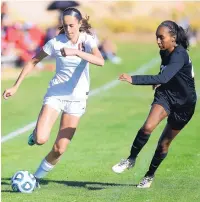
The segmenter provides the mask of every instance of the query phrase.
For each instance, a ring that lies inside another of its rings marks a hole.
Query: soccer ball
[[[11,182],[12,190],[16,192],[29,193],[30,193],[35,189],[36,181],[35,177],[30,173],[27,171],[17,171],[13,176],[11,179]]]

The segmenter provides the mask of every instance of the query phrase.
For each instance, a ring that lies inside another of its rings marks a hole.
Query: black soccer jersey
[[[132,76],[132,81],[133,85],[156,85],[161,84],[161,86],[156,89],[155,96],[158,94],[163,94],[168,100],[169,104],[177,106],[187,106],[195,103],[197,98],[195,88],[194,78],[194,74],[193,70],[192,63],[186,50],[180,45],[179,45],[170,53],[166,51],[160,51],[161,60],[162,60],[160,69],[160,73],[157,75],[140,75]]]

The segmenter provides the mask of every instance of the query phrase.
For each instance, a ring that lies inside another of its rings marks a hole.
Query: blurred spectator
[[[24,63],[31,59],[35,53],[39,48],[43,46],[45,34],[36,26],[30,23],[24,23],[19,21],[15,22],[12,22],[9,17],[8,12],[8,6],[6,2],[1,3],[1,57],[1,62],[4,66],[5,63],[15,63],[16,66],[20,66]]]
[[[12,42],[8,42],[7,39],[7,32],[12,25],[12,23],[9,17],[8,12],[8,6],[6,2],[2,2],[1,7],[1,62],[2,64],[7,63],[12,63],[16,61],[17,57],[17,55],[15,49],[15,44]]]
[[[109,60],[113,63],[116,64],[120,64],[121,62],[121,58],[116,55],[117,51],[117,47],[116,44],[113,43],[110,39],[106,38],[101,42],[99,44],[99,49],[102,55],[105,60]]]
[[[117,53],[117,48],[116,44],[115,44],[107,37],[105,38],[101,41],[100,42],[97,36],[96,31],[93,29],[91,29],[91,33],[92,32],[94,36],[99,49],[104,59],[105,60],[109,60],[113,63],[116,64],[120,64],[121,62],[121,58],[116,55]]]
[[[4,17],[5,18],[7,16],[8,12],[8,7],[6,2],[2,2],[1,7],[1,23]]]
[[[1,62],[2,64],[9,63],[15,63],[16,66],[20,66],[24,63],[31,59],[35,53],[39,48],[43,46],[44,42],[45,33],[44,33],[36,26],[30,23],[25,23],[17,21],[18,22],[11,22],[11,21],[8,14],[8,7],[7,5],[4,1],[1,5],[2,12],[1,15],[1,54],[2,58]]]
[[[25,62],[29,61],[40,48],[48,41],[57,35],[59,31],[57,27],[49,27],[45,33],[35,25],[29,22],[25,22],[17,21],[12,22],[10,18],[8,13],[9,9],[7,2],[3,2],[1,5],[1,58],[1,62],[4,66],[4,64],[10,64],[21,67]],[[108,38],[106,38],[100,42],[96,37],[97,43],[102,54],[105,60],[110,60],[112,63],[117,64],[121,63],[121,58],[117,56],[117,46]],[[77,2],[71,1],[72,4]],[[60,23],[58,18],[58,20],[58,26]]]
[[[43,43],[44,35],[36,26],[31,26],[27,24],[24,24],[24,25],[20,22],[15,22],[13,26],[7,27],[5,34],[5,39],[8,44],[14,44],[14,47],[16,52],[18,56],[17,65],[20,66],[24,64],[22,63],[29,61],[33,56],[39,47],[41,47]]]
[[[55,37],[58,33],[57,32],[59,31],[57,27],[49,27],[46,31],[44,42],[45,43],[49,41],[51,39]]]
[[[37,52],[39,48],[43,46],[44,45],[45,33],[41,30],[35,25],[34,25],[31,23],[25,23],[23,27],[24,29],[24,39],[25,43],[29,43],[31,46],[30,45],[30,50],[35,51],[33,52]]]

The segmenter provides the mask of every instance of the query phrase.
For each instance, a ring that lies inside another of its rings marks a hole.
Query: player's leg
[[[117,173],[121,173],[122,172],[126,169],[128,169],[134,166],[136,157],[147,142],[150,136],[150,135],[156,127],[162,120],[168,116],[168,113],[167,113],[165,108],[162,106],[158,104],[153,104],[151,108],[150,112],[147,118],[147,119],[142,127],[138,132],[133,142],[131,149],[130,155],[127,159],[123,160],[119,163],[112,167],[112,170]]]
[[[48,154],[42,161],[40,165],[34,175],[36,178],[38,180],[44,177],[53,169],[55,165],[59,160],[62,155],[65,151],[73,136],[75,132],[80,118],[75,116],[69,115],[65,113],[63,113],[60,124],[60,127],[57,138],[54,144],[52,149]]]
[[[34,175],[38,179],[40,179],[44,177],[50,171],[51,171],[60,158],[67,148],[68,145],[73,137],[74,134],[78,125],[80,118],[84,113],[85,112],[86,102],[80,103],[82,102],[71,102],[70,106],[68,106],[68,109],[63,112],[60,123],[60,126],[56,141],[55,142],[52,149],[48,154],[42,161],[40,165]]]
[[[139,188],[148,188],[150,187],[152,182],[153,182],[154,176],[156,171],[162,162],[166,157],[168,152],[169,147],[172,141],[177,135],[181,130],[173,130],[171,126],[168,124],[167,124],[161,136],[159,141],[154,155],[150,165],[149,169],[142,180],[141,181],[137,186]]]
[[[60,104],[58,100],[54,98],[50,98],[49,100],[48,98],[42,107],[42,108],[39,115],[36,126],[34,130],[28,139],[28,144],[31,146],[35,144],[40,145],[44,144],[48,139],[52,128],[59,115],[60,110],[59,108],[59,104]]]
[[[185,126],[190,120],[192,117],[194,113],[195,107],[195,105],[188,108],[185,108],[174,111],[170,114],[168,118],[168,122],[159,140],[158,145],[149,168],[149,171],[145,174],[148,175],[154,175],[155,172],[161,163],[165,158],[167,155],[169,147],[172,141],[177,135]]]
[[[59,160],[62,155],[66,150],[68,145],[73,137],[74,134],[78,125],[80,118],[80,117],[63,113],[61,120],[61,122],[59,132],[56,140],[54,144],[52,149],[46,157],[46,161],[50,163],[51,165],[55,165]]]
[[[150,136],[150,135],[153,131],[163,119],[167,117],[168,115],[164,107],[158,104],[154,104],[151,109],[146,121],[145,122],[141,129],[138,132],[133,142],[130,154],[129,159],[135,159],[141,150],[147,142]]]
[[[192,117],[195,109],[195,105],[188,108],[179,110],[171,113],[168,118],[168,122],[160,138],[154,155],[150,165],[149,169],[142,180],[137,187],[140,188],[148,188],[150,187],[154,177],[156,171],[162,162],[166,157],[167,156],[169,147],[172,141],[185,126],[190,120]]]

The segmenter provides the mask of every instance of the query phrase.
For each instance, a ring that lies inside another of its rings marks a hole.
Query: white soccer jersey
[[[63,57],[61,54],[60,49],[64,47],[69,48],[78,49],[82,48],[83,51],[90,53],[93,48],[97,47],[95,40],[92,36],[86,33],[80,33],[78,40],[76,44],[72,44],[65,34],[60,34],[47,42],[43,47],[43,50],[49,55],[55,57],[56,61],[56,73],[50,82],[47,92],[45,97],[55,96],[62,99],[71,100],[79,100],[86,99],[88,96],[90,83],[89,70],[89,63],[81,58],[76,56],[69,56]]]

